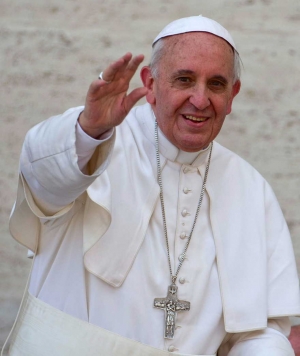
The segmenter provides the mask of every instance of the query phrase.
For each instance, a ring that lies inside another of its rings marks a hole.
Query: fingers
[[[102,78],[103,78],[105,84],[107,84],[106,82],[110,82],[115,81],[121,78],[125,79],[126,81],[130,81],[137,69],[141,62],[143,61],[144,57],[143,55],[139,55],[132,58],[132,54],[128,52],[126,54],[116,61],[111,63],[103,72]]]
[[[99,94],[99,89],[108,85],[109,84],[104,81],[105,80],[101,80],[97,79],[98,80],[95,80],[91,83],[88,91],[88,95],[95,96],[96,99],[100,93]]]
[[[128,52],[123,56],[114,62],[111,63],[103,72],[103,76],[102,76],[105,81],[113,81],[117,72],[120,71],[125,68],[128,64],[132,57],[132,54]]]
[[[129,62],[127,67],[127,71],[126,75],[128,80],[131,80],[140,64],[142,63],[144,59],[144,55],[140,54],[141,55],[136,56]]]

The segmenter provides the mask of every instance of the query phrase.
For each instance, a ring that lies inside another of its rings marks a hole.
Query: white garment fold
[[[151,308],[154,297],[164,297],[169,283],[166,253],[163,238],[156,177],[153,119],[149,105],[134,108],[125,122],[116,129],[116,133],[97,148],[88,168],[91,175],[84,175],[78,167],[75,143],[75,126],[82,107],[69,110],[61,117],[55,117],[33,128],[26,139],[22,156],[22,171],[27,181],[20,182],[18,197],[10,225],[13,237],[34,251],[39,246],[31,286],[32,293],[40,299],[65,312],[130,338],[161,349],[168,349],[170,343],[161,339],[163,324],[162,312]],[[215,353],[227,332],[237,333],[267,328],[267,317],[281,317],[300,313],[298,281],[290,238],[280,209],[271,189],[256,171],[236,155],[215,143],[205,198],[188,254],[188,259],[182,268],[184,282],[180,286],[179,298],[191,301],[191,312],[178,314],[178,324],[182,327],[176,331],[175,344],[181,352],[190,354]],[[181,234],[190,229],[203,178],[207,153],[203,152],[196,158],[178,151],[160,132],[160,147],[169,234],[172,260],[176,264],[184,243]],[[42,203],[57,204],[62,210],[52,216],[45,216]],[[277,336],[270,326],[274,348],[284,342],[289,347],[288,340]],[[260,348],[263,349],[263,332],[259,330]],[[192,193],[183,193],[186,187],[191,189]],[[184,208],[192,214],[183,216]],[[133,314],[140,322],[130,320]],[[33,200],[27,182],[34,194]],[[82,249],[85,253],[83,265]]]
[[[22,311],[20,320],[16,327],[12,340],[8,356],[81,356],[85,355],[92,356],[167,356],[171,354],[167,351],[163,351],[121,336],[83,321],[75,318],[52,307],[29,294],[28,294]],[[174,356],[189,356],[186,354],[181,354],[174,351]],[[217,356],[215,355],[194,355],[197,356]]]

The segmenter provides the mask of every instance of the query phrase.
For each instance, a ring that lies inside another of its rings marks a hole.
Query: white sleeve
[[[86,167],[93,154],[98,146],[112,137],[114,130],[112,129],[106,132],[99,137],[99,139],[95,139],[85,133],[81,127],[77,120],[75,131],[76,129],[76,141],[75,143],[78,160],[77,162],[80,170],[87,175]]]
[[[218,355],[221,356],[293,356],[295,355],[292,347],[288,339],[291,327],[289,317],[281,317],[283,318],[270,319],[268,322],[268,328],[261,330],[232,334],[227,342],[220,349]]]
[[[71,203],[87,189],[93,182],[106,168],[109,163],[113,148],[115,136],[114,131],[108,133],[108,137],[105,136],[103,140],[94,140],[83,132],[78,134],[76,128],[78,118],[84,107],[70,109],[61,115],[53,117],[37,125],[30,130],[26,136],[21,155],[20,167],[21,173],[30,189],[34,202],[45,215],[52,215]],[[97,155],[97,165],[91,175],[84,174],[86,170],[86,164],[95,151]],[[80,137],[78,143],[76,143],[78,136]],[[80,170],[79,163],[81,167],[83,171]]]

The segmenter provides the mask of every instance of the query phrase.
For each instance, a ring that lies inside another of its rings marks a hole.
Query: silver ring
[[[106,83],[107,84],[111,83],[111,81],[107,81],[104,79],[103,78],[103,72],[101,72],[98,77],[100,79]]]

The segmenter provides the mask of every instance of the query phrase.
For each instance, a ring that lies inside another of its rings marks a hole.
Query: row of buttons
[[[194,167],[187,167],[187,166],[183,168],[183,172],[186,173],[192,172],[198,170]],[[191,215],[187,209],[183,209],[180,214],[184,217]],[[168,351],[171,352],[178,351],[178,350],[174,345],[170,345],[168,348]],[[182,240],[188,237],[189,236],[185,233],[187,232],[181,232],[180,235],[179,235]],[[190,188],[184,187],[183,189],[183,193],[186,194],[187,194],[192,191],[191,190]],[[182,284],[186,283],[186,279],[184,277],[180,277],[179,279],[179,283]],[[179,258],[179,260],[186,258],[186,256],[179,255],[181,256],[177,257]]]
[[[187,209],[183,209],[181,212],[181,215],[184,217],[191,215]],[[190,189],[186,187],[184,187],[183,190],[184,194],[189,194],[187,193],[191,192],[191,189]],[[185,239],[187,236],[185,232],[183,232],[180,234],[180,238],[182,239]]]
[[[190,214],[187,209],[183,209],[181,213],[182,216],[185,217]],[[184,239],[188,237],[189,236],[185,233],[187,232],[181,232],[180,237],[182,239]],[[192,190],[184,186],[183,191],[186,195],[187,194]],[[179,278],[179,283],[184,284],[186,281],[184,277],[180,277],[182,278]],[[174,346],[170,346],[168,350],[171,352],[175,351],[175,347]],[[182,255],[179,256],[179,261],[180,261],[186,257]],[[187,172],[185,171],[184,171],[185,173]]]

